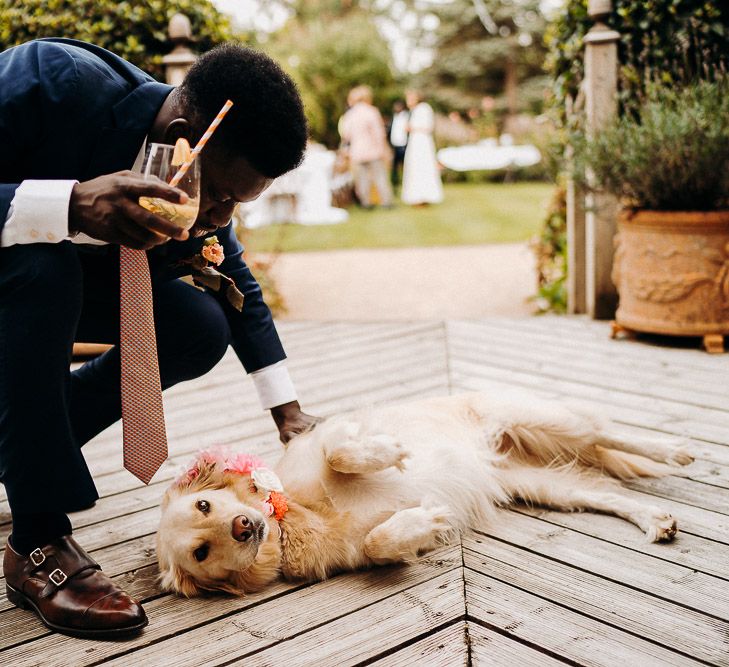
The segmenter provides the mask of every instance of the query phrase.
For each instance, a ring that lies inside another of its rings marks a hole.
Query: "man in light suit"
[[[160,375],[163,389],[208,372],[231,344],[246,371],[253,376],[263,408],[270,410],[284,442],[316,421],[302,412],[284,364],[285,354],[259,287],[246,265],[229,219],[237,202],[254,200],[276,177],[300,164],[306,141],[306,124],[299,95],[292,81],[265,55],[234,45],[219,47],[201,57],[178,89],[163,85],[112,53],[86,43],[64,39],[33,41],[0,53],[0,478],[6,488],[14,525],[3,563],[10,600],[35,611],[48,627],[65,633],[94,637],[113,637],[138,631],[148,622],[140,605],[119,589],[73,539],[67,513],[92,506],[98,496],[81,451],[81,446],[120,417],[119,296],[119,245],[147,250],[151,273]],[[172,143],[184,136],[193,146],[228,97],[234,106],[200,156],[202,178],[199,214],[189,234],[138,205],[140,194],[179,201],[180,192],[160,181],[149,182],[129,169],[141,163],[147,142]],[[216,234],[226,253],[220,271],[232,278],[246,299],[240,312],[214,292],[202,292],[177,279],[190,269],[179,261],[199,253],[206,237]],[[68,371],[73,340],[113,343],[113,349],[73,372]]]

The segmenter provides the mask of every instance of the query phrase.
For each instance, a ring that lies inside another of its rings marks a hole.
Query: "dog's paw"
[[[673,540],[678,530],[676,519],[669,514],[656,508],[646,521],[644,529],[646,534],[646,537],[649,542],[667,542]]]
[[[453,515],[449,508],[442,506],[428,508],[419,507],[401,511],[372,530],[365,539],[365,552],[375,563],[394,562],[413,562],[421,552],[430,550],[447,541],[448,535],[454,532]]]
[[[672,466],[679,467],[689,465],[694,462],[694,457],[689,453],[688,448],[684,445],[678,445],[680,446],[673,447],[667,454],[665,458],[665,463]]]
[[[384,434],[367,437],[362,445],[364,449],[368,450],[373,461],[377,465],[383,466],[377,469],[383,469],[389,467],[394,467],[403,472],[405,469],[405,460],[409,458],[409,454],[402,444],[393,437]]]
[[[384,470],[393,466],[402,472],[405,468],[405,460],[409,455],[401,443],[393,437],[382,434],[383,435],[364,436],[357,439],[348,439],[328,448],[326,456],[328,465],[333,469],[345,473],[356,473],[363,474],[372,473]]]
[[[423,523],[422,527],[424,535],[426,533],[438,537],[442,534],[451,530],[453,525],[454,515],[452,511],[446,506],[436,506],[429,508],[423,508]]]

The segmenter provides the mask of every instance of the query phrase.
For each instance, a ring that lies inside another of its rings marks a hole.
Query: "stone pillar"
[[[171,85],[176,86],[181,84],[187,72],[195,61],[197,57],[189,47],[193,40],[190,20],[185,14],[177,13],[170,19],[168,27],[168,35],[171,42],[175,45],[172,51],[162,59],[166,72],[166,82]]]
[[[617,110],[617,76],[618,72],[617,43],[620,37],[619,33],[609,29],[603,22],[612,10],[611,0],[588,0],[588,14],[596,22],[585,37],[585,96],[586,128],[588,135],[596,133],[613,119]],[[614,316],[617,305],[617,293],[611,279],[611,273],[614,250],[613,242],[617,227],[618,202],[613,196],[602,193],[589,193],[585,201],[585,246],[586,308],[589,315],[595,319],[610,319]]]

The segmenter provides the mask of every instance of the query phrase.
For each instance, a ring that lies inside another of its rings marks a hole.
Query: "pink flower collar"
[[[282,483],[274,471],[267,467],[263,460],[253,455],[241,453],[233,454],[226,449],[219,447],[200,451],[192,463],[188,465],[174,482],[175,486],[187,486],[198,477],[203,468],[215,468],[218,472],[242,475],[249,475],[256,491],[262,492],[265,496],[262,502],[262,512],[267,517],[273,516],[277,521],[281,521],[288,510],[288,506]]]

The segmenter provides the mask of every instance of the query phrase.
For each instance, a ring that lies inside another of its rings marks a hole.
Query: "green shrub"
[[[316,21],[302,25],[292,21],[262,46],[273,57],[278,60],[298,84],[303,98],[312,138],[332,149],[340,144],[338,121],[345,111],[348,92],[357,85],[366,84],[373,88],[375,105],[384,111],[389,110],[394,93],[394,80],[389,49],[374,25],[363,14],[355,13],[326,22]]]
[[[538,291],[532,298],[536,303],[540,313],[552,312],[563,313],[567,311],[566,270],[566,253],[567,245],[566,222],[566,192],[564,187],[558,187],[555,191],[549,206],[547,215],[539,235],[531,241],[531,246],[537,261]]]
[[[583,174],[585,166],[593,171],[596,183],[631,206],[656,210],[710,210],[729,205],[729,80],[714,83],[700,82],[677,91],[667,87],[655,87],[650,90],[644,103],[615,121],[612,125],[599,133],[592,140],[581,138],[576,143],[577,175]]]
[[[642,97],[647,87],[656,83],[680,87],[698,79],[712,80],[729,70],[729,3],[697,0],[612,0],[613,10],[605,21],[608,27],[619,32],[618,52],[619,70],[618,84],[620,100],[629,106]],[[594,23],[587,13],[587,0],[568,0],[564,9],[549,27],[546,36],[549,53],[547,67],[553,81],[554,108],[564,125],[569,124],[570,100],[574,101],[584,78],[584,37]]]
[[[159,79],[164,80],[164,69],[161,63],[162,56],[170,52],[172,47],[167,36],[168,20],[177,12],[183,13],[190,18],[196,51],[203,52],[222,42],[232,38],[230,22],[226,16],[218,12],[210,0],[4,0],[0,5],[0,51],[36,38],[49,37],[65,37],[87,41],[107,49],[126,59]]]
[[[702,79],[712,81],[725,75],[729,70],[729,3],[697,0],[613,0],[613,10],[606,20],[608,27],[619,32],[618,53],[619,68],[618,75],[619,114],[634,108],[645,96],[646,89],[658,83],[678,89],[693,81]],[[562,133],[558,154],[563,155],[569,133],[579,131],[581,125],[576,102],[584,77],[584,37],[594,23],[587,13],[587,0],[567,0],[565,7],[548,28],[546,39],[549,50],[547,68],[552,80],[551,111]],[[540,284],[540,291],[546,300],[554,293],[554,308],[562,309],[564,275],[553,275]],[[552,266],[566,268],[566,244],[555,243],[553,247],[554,256]],[[550,211],[545,221],[544,238],[549,239],[556,219]],[[559,219],[566,220],[566,210]]]

